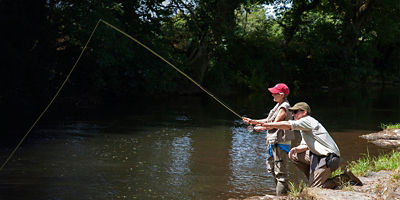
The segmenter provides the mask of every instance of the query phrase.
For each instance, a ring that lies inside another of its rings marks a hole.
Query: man
[[[286,130],[299,130],[302,138],[300,145],[291,149],[289,153],[289,159],[293,161],[296,166],[305,174],[308,179],[310,187],[334,188],[340,184],[340,180],[353,181],[357,185],[362,185],[361,181],[349,171],[345,169],[345,174],[333,179],[329,179],[331,173],[339,167],[340,157],[340,151],[333,139],[326,130],[317,120],[310,116],[311,110],[308,104],[304,102],[299,102],[289,109],[293,114],[295,120],[284,121],[278,122],[264,123],[259,126],[255,127],[255,130],[269,130],[274,128]]]

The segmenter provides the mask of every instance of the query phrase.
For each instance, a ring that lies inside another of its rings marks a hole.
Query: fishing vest
[[[267,144],[288,143],[295,138],[294,133],[292,130],[291,130],[272,129],[267,131],[266,140],[267,140]],[[289,102],[286,100],[280,104],[278,102],[276,105],[273,109],[271,109],[267,118],[268,123],[269,122],[274,122],[281,108],[284,108],[286,111],[286,116],[284,120],[285,121],[292,119],[292,113],[287,110],[291,107],[290,106]]]

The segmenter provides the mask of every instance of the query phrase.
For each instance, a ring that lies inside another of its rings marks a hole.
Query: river
[[[57,102],[34,129],[7,165],[0,173],[0,199],[187,199],[217,199],[242,198],[274,192],[274,184],[271,175],[266,172],[265,159],[266,155],[265,133],[249,133],[240,119],[206,95],[195,96],[140,97],[126,101],[118,101],[96,108],[71,108]],[[400,97],[398,88],[365,88],[306,92],[292,94],[288,97],[292,105],[299,101],[305,101],[310,104],[313,116],[323,124],[337,142],[342,154],[342,166],[367,154],[373,156],[390,150],[380,148],[368,143],[358,136],[379,131],[381,123],[400,123]],[[274,105],[271,95],[267,93],[225,96],[221,99],[239,114],[254,118],[263,118]],[[14,139],[0,147],[0,154],[3,162],[16,144]],[[305,177],[290,163],[290,180],[296,183]],[[297,134],[294,144],[299,144],[300,138]],[[21,125],[31,122],[21,121]]]

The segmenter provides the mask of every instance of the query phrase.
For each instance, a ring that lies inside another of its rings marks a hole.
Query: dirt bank
[[[352,200],[358,199],[356,200],[383,199],[400,199],[400,167],[396,171],[387,171],[371,172],[364,177],[359,177],[362,182],[363,182],[363,186],[346,186],[341,189],[335,189],[307,188],[303,190],[299,197],[295,198],[290,196],[280,197],[275,196],[271,195],[259,196],[255,196],[244,199],[247,200],[264,200],[277,199],[281,200],[304,199],[313,199],[336,200],[341,200],[345,199]]]

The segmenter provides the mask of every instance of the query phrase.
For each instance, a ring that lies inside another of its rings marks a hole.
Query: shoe
[[[360,181],[361,180],[357,178],[349,169],[345,169],[344,172],[344,174],[343,175],[347,177],[349,182],[350,182],[351,185],[361,186],[364,184]]]
[[[278,181],[276,185],[276,196],[286,196],[288,192],[288,185],[285,183],[280,182]]]

